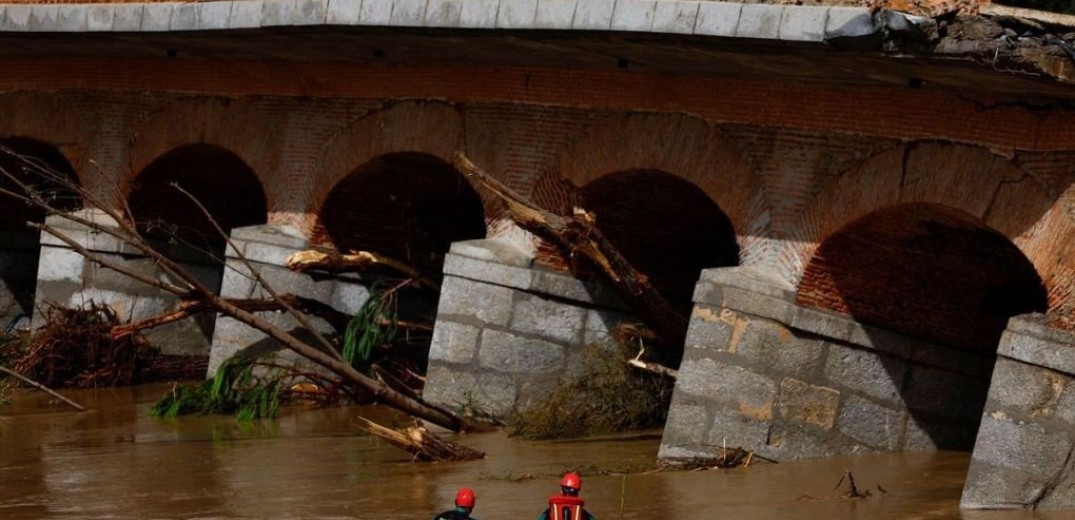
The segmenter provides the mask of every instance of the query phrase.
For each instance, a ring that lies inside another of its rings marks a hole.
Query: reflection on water
[[[361,414],[388,425],[399,417],[380,407],[357,407],[327,410],[292,410],[276,421],[242,426],[229,417],[202,417],[167,420],[148,418],[149,405],[169,388],[159,385],[67,393],[91,411],[76,413],[38,393],[17,393],[11,404],[0,406],[0,518],[186,518],[197,517],[423,519],[449,507],[458,486],[472,486],[479,495],[475,515],[485,520],[535,519],[565,469],[582,468],[588,508],[601,520],[666,518],[673,519],[943,519],[996,520],[1069,517],[1018,512],[959,512],[958,499],[969,458],[967,453],[919,453],[758,465],[733,470],[640,473],[653,465],[660,433],[574,442],[539,442],[510,438],[502,433],[464,435],[456,439],[489,454],[485,460],[459,463],[414,464],[406,453],[382,444],[360,432],[355,419]],[[875,496],[865,501],[844,502],[803,498],[831,496],[845,468],[852,470],[861,489],[870,488]]]

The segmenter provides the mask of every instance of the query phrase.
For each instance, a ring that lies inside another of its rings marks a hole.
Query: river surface
[[[579,469],[584,477],[583,496],[598,520],[705,519],[978,519],[1073,518],[1075,513],[1050,515],[1019,512],[959,512],[958,501],[970,454],[953,452],[919,453],[753,465],[731,470],[685,471],[651,471],[660,440],[660,432],[574,441],[527,441],[499,432],[449,437],[487,453],[484,460],[454,463],[412,463],[408,454],[368,437],[357,424],[360,415],[388,425],[402,419],[381,407],[350,407],[325,410],[287,409],[279,419],[242,425],[230,417],[198,417],[169,420],[149,418],[147,409],[170,387],[156,385],[131,388],[64,392],[89,409],[76,413],[39,392],[18,391],[9,404],[0,405],[0,519],[99,518],[310,518],[427,519],[450,506],[458,486],[472,486],[479,497],[474,515],[484,520],[535,519],[566,469]],[[860,488],[873,491],[869,499],[852,501],[828,500],[845,469],[851,470]]]

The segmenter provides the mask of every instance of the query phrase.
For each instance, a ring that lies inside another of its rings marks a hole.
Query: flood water
[[[527,441],[498,432],[451,437],[488,454],[485,460],[455,463],[411,463],[408,454],[370,438],[357,426],[360,415],[388,425],[399,417],[380,407],[354,407],[325,410],[288,409],[278,420],[242,425],[230,417],[199,417],[168,420],[149,418],[147,409],[170,387],[156,385],[122,389],[64,392],[88,408],[87,412],[74,412],[39,392],[19,391],[8,405],[0,405],[0,519],[86,518],[312,518],[427,519],[450,506],[458,486],[473,486],[479,498],[474,514],[484,520],[535,519],[566,469],[580,469],[584,479],[583,496],[599,520],[683,519],[978,519],[1071,518],[1075,513],[1046,515],[1021,512],[959,512],[958,502],[969,453],[919,453],[763,464],[731,470],[642,472],[653,467],[661,432],[567,442]],[[852,471],[860,488],[873,490],[871,499],[853,501],[828,501],[845,468]]]

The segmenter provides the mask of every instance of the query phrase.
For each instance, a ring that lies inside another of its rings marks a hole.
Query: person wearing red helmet
[[[449,510],[435,516],[433,520],[478,520],[470,515],[475,505],[476,497],[474,491],[469,488],[460,488],[456,495],[455,502],[455,509]]]
[[[538,520],[596,520],[594,516],[585,509],[585,501],[578,496],[581,489],[581,478],[577,473],[569,472],[564,475],[561,481],[561,493],[550,498],[548,502],[548,508],[539,515]]]

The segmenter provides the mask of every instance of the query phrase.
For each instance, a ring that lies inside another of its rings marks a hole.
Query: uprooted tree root
[[[364,418],[360,418],[364,423],[364,427],[373,435],[384,440],[391,445],[411,453],[415,460],[424,461],[460,461],[480,459],[485,457],[485,453],[454,442],[439,438],[434,434],[421,426],[416,426],[400,429],[394,429],[379,425]]]
[[[627,353],[628,347],[615,346],[610,349],[592,345],[585,349],[581,360],[582,370],[578,376],[560,385],[545,398],[516,413],[511,422],[514,428],[513,434],[531,438],[565,438],[642,429],[662,426],[666,418],[674,383],[671,379],[650,373],[634,370],[626,363],[634,353]]]
[[[50,305],[45,311],[45,325],[26,340],[26,350],[14,361],[13,370],[44,385],[57,388],[87,388],[121,386],[144,382],[143,377],[159,357],[159,353],[141,335],[134,335],[118,340],[112,340],[111,329],[121,322],[114,311],[106,305],[90,302],[80,308],[64,308]],[[20,342],[12,342],[12,348]]]

